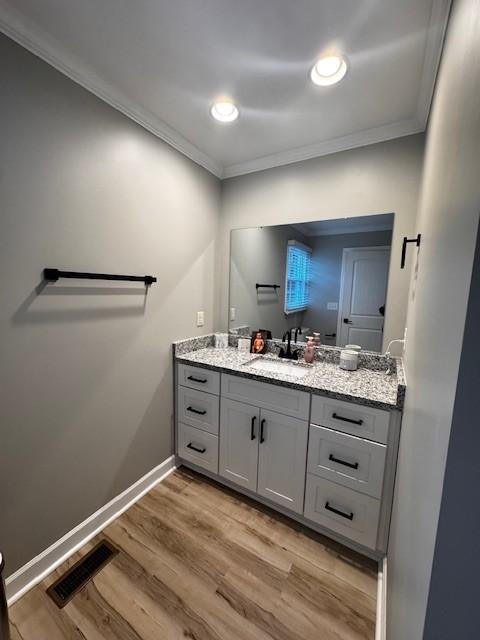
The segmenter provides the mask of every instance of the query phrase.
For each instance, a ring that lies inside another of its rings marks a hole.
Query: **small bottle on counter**
[[[314,359],[315,355],[315,345],[313,336],[308,336],[307,339],[307,344],[305,348],[304,355],[304,359],[306,363],[312,363]]]

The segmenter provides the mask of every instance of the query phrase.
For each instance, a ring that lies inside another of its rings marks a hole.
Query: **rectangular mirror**
[[[348,344],[360,345],[364,350],[382,352],[385,316],[388,312],[387,293],[394,214],[369,216],[233,230],[231,236],[229,328],[236,333],[249,335],[254,330],[265,330],[274,338],[281,339],[289,329],[294,329],[293,335],[297,341],[306,341],[308,336],[319,334],[322,344],[342,347]]]

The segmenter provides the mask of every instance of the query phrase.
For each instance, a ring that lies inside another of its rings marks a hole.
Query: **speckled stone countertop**
[[[249,364],[260,356],[240,351],[233,347],[222,349],[213,347],[209,335],[201,338],[191,339],[191,342],[183,341],[174,344],[174,356],[177,362],[199,366],[225,373],[231,373],[256,380],[293,388],[342,400],[351,401],[378,408],[402,410],[405,392],[403,369],[400,359],[395,359],[395,373],[387,375],[388,360],[385,360],[385,369],[371,368],[361,364],[357,371],[351,372],[340,369],[337,363],[320,359],[311,364],[305,364],[302,358],[296,363],[291,361],[294,365],[308,368],[308,373],[300,379],[281,373],[262,371],[253,367]],[[270,353],[260,357],[278,361],[278,357]]]

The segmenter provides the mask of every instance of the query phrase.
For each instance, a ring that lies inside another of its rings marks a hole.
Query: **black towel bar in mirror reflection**
[[[280,285],[274,284],[264,284],[256,283],[256,285],[255,286],[257,291],[262,288],[270,288],[275,290],[275,291],[280,288],[281,288]]]
[[[144,282],[145,286],[148,286],[158,281],[156,277],[150,275],[138,276],[126,275],[108,274],[84,272],[64,271],[53,268],[45,268],[43,272],[44,279],[48,282],[56,282],[59,278],[74,279],[103,280],[116,281],[121,281]]]

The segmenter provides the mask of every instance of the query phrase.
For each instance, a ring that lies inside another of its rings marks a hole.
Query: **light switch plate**
[[[205,326],[204,325],[205,320],[204,315],[204,311],[198,311],[197,314],[197,327]]]
[[[338,303],[336,302],[328,302],[327,305],[327,310],[336,311],[338,310]]]

